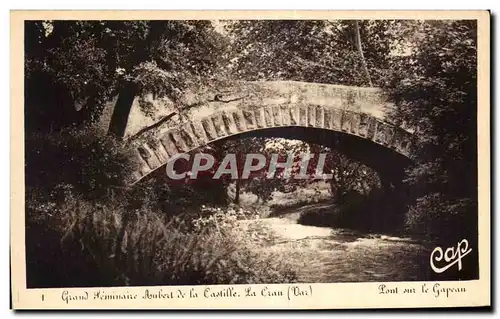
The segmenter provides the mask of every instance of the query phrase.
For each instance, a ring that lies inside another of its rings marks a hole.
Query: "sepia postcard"
[[[11,11],[11,300],[13,309],[332,309],[472,307],[491,307],[490,211],[490,12],[480,11]]]

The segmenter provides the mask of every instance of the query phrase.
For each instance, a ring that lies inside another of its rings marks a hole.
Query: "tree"
[[[356,44],[359,54],[361,58],[362,64],[366,74],[370,87],[373,87],[373,83],[372,83],[370,74],[368,69],[367,66],[362,47],[362,43],[360,31],[359,24],[357,20],[354,21],[354,25],[356,36]]]
[[[294,178],[299,172],[300,167],[299,164],[301,154],[306,153],[309,149],[309,145],[304,142],[296,140],[290,140],[279,138],[269,138],[257,140],[258,149],[253,149],[265,156],[268,162],[265,168],[257,172],[252,179],[245,181],[244,186],[246,190],[255,194],[261,202],[269,201],[275,191],[287,192],[291,192],[302,186],[302,187],[311,182],[311,180],[305,179],[298,179]],[[285,169],[277,169],[273,178],[267,178],[269,167],[269,162],[273,154],[277,154],[279,163],[287,161],[289,156],[293,156],[294,160],[291,174],[288,178],[284,175]]]
[[[268,166],[266,165],[263,169],[251,173],[253,174],[247,179],[243,179],[241,178],[247,154],[257,153],[265,156],[268,161],[273,150],[266,147],[269,141],[275,140],[271,138],[269,139],[258,137],[249,137],[251,138],[237,139],[231,139],[215,144],[219,149],[217,162],[221,163],[223,157],[229,154],[235,154],[237,159],[238,178],[234,180],[235,188],[235,196],[233,201],[235,204],[239,204],[240,194],[243,189],[253,193],[262,201],[267,201],[271,197],[272,193],[284,183],[283,181],[277,178],[271,179],[266,178]],[[226,178],[225,185],[227,186],[233,181]]]
[[[243,20],[228,23],[226,27],[230,36],[231,42],[234,48],[231,66],[235,77],[250,80],[290,80],[363,86],[371,86],[370,79],[375,86],[384,81],[383,77],[388,66],[388,57],[393,39],[390,32],[393,21],[363,20],[365,21],[331,20],[271,20],[247,21]],[[359,44],[362,37],[364,50],[360,50]]]
[[[211,81],[222,68],[224,51],[227,46],[210,21],[176,21],[26,21],[25,37],[26,49],[26,130],[40,130],[45,131],[79,123],[93,121],[99,117],[106,102],[123,89],[136,90],[139,95],[145,92],[152,93],[159,97],[168,97],[182,106],[182,94],[185,89],[201,81]],[[148,103],[140,103],[144,110],[148,112]],[[133,88],[126,83],[134,83]],[[120,110],[128,114],[128,109]]]
[[[351,192],[356,192],[367,198],[371,191],[376,188],[380,188],[381,184],[378,173],[371,168],[359,162],[348,157],[335,149],[335,145],[331,148],[320,145],[311,144],[310,147],[312,153],[317,154],[327,154],[325,160],[324,173],[331,174],[333,179],[329,180],[333,199],[337,204],[344,204],[346,196]],[[317,156],[311,163],[314,168],[317,164]]]
[[[240,191],[246,191],[251,192],[257,196],[259,201],[264,202],[270,199],[274,191],[290,192],[300,186],[304,186],[312,181],[312,179],[297,179],[293,178],[294,173],[298,175],[300,155],[309,150],[309,146],[306,142],[277,138],[249,137],[245,138],[223,140],[210,145],[211,152],[214,156],[217,163],[221,163],[222,159],[228,154],[235,154],[237,160],[238,176],[239,178],[233,181],[230,176],[224,175],[222,180],[219,183],[226,186],[234,182],[235,186],[235,192],[234,203],[239,204]],[[292,169],[292,175],[289,179],[284,177],[284,169],[277,169],[274,178],[267,178],[269,167],[269,162],[273,153],[278,155],[278,161],[285,162],[289,156],[294,156],[295,160]],[[266,164],[262,169],[252,172],[248,179],[241,178],[247,154],[255,154],[255,153],[263,155],[266,159]]]
[[[477,89],[476,67],[477,63],[476,21],[426,21],[426,23],[414,23],[410,46],[412,50],[407,54],[394,59],[392,79],[385,88],[397,107],[393,119],[414,129],[419,139],[415,149],[416,163],[408,172],[408,181],[414,190],[418,199],[407,215],[407,226],[414,231],[453,240],[457,233],[470,235],[475,239],[477,220],[477,139],[476,135]]]

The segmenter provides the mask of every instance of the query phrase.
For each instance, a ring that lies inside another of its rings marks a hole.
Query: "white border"
[[[277,6],[273,6],[267,1],[255,0],[249,3],[214,1],[210,1],[210,9],[296,9],[406,9],[484,9],[491,8],[498,12],[498,1],[489,1],[477,0],[473,2],[467,2],[447,1],[445,5],[441,2],[424,0],[416,2],[390,1],[356,1],[328,3],[323,1],[288,1]],[[168,9],[197,9],[208,8],[207,3],[200,1],[184,1],[180,3],[168,3],[169,7],[159,6],[157,2],[148,0],[128,4],[121,1],[109,1],[105,4],[101,1],[88,0],[82,5],[59,0],[49,0],[41,2],[35,1],[21,1],[11,2],[10,8],[21,9],[126,9],[153,9],[157,8]],[[10,173],[9,166],[9,157],[3,156],[1,166],[5,177],[1,181],[3,203],[8,207],[10,195],[8,177]],[[0,134],[3,141],[2,145],[10,144],[9,108],[5,107],[0,109],[4,113],[0,117],[3,122],[0,128],[4,134]],[[1,88],[5,90],[3,95],[5,104],[9,105],[9,85],[10,79],[7,71]],[[8,14],[5,9],[2,28],[4,39],[8,39],[10,34]],[[4,278],[8,278],[8,249],[5,243],[3,256],[6,260],[2,264],[4,268]],[[1,294],[5,302],[9,299],[9,285],[7,279]],[[8,225],[11,223],[3,223],[5,230],[1,233],[5,236],[3,242],[6,243],[10,241]],[[4,70],[9,70],[9,51],[4,50]],[[498,42],[498,33],[492,32]],[[496,64],[495,75],[497,75],[498,67]],[[496,224],[497,228],[499,223],[497,217]],[[101,316],[94,313],[93,316]],[[492,54],[492,58],[496,55]]]

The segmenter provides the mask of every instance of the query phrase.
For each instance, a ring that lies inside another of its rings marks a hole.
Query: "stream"
[[[429,257],[431,249],[419,241],[409,238],[397,237],[385,234],[362,233],[347,229],[311,226],[298,224],[297,221],[303,207],[283,214],[278,217],[270,217],[248,222],[248,227],[254,230],[253,234],[255,241],[259,241],[261,249],[269,250],[289,256],[297,265],[299,282],[310,283],[389,281],[401,281],[428,280],[430,274]],[[322,204],[313,204],[306,207],[308,209],[320,208]]]

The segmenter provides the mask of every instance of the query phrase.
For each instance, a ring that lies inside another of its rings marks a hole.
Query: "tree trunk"
[[[120,138],[124,137],[130,111],[135,97],[137,92],[136,84],[131,82],[126,82],[120,92],[117,101],[114,107],[108,131],[108,134]]]
[[[356,37],[356,45],[361,58],[362,63],[369,83],[370,87],[373,87],[372,81],[368,70],[365,58],[363,53],[359,25],[357,20],[354,20],[354,24]]]
[[[235,195],[234,202],[235,204],[239,204],[240,198],[240,193],[241,183],[239,177],[237,180],[236,178],[236,182]]]
[[[139,91],[138,84],[126,81],[122,86],[120,90],[118,99],[114,108],[108,132],[109,135],[113,135],[120,138],[124,138],[125,129],[127,124],[128,118],[133,101]],[[147,35],[145,40],[136,45],[135,49],[131,58],[131,65],[136,66],[143,62],[151,59],[152,58],[153,49],[156,42],[161,36],[164,29],[164,22],[160,21],[150,21]]]

